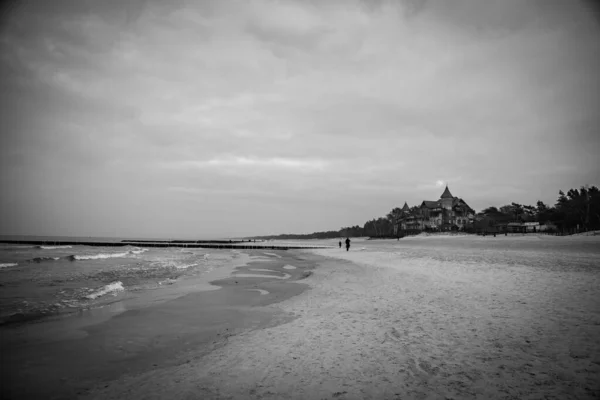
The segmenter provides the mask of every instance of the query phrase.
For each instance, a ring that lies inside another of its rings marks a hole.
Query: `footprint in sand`
[[[261,294],[259,295],[265,295],[269,294],[269,292],[265,290],[261,289],[245,289],[248,291],[257,291]]]

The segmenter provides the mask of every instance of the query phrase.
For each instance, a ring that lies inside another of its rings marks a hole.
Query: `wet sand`
[[[80,316],[51,321],[44,321],[0,330],[2,346],[2,398],[32,399],[77,398],[86,394],[91,388],[100,387],[126,377],[197,362],[206,354],[226,344],[231,336],[259,328],[271,327],[292,320],[295,316],[270,305],[299,294],[308,288],[301,281],[306,273],[314,268],[314,262],[299,259],[290,252],[272,252],[266,255],[261,251],[249,251],[250,261],[247,265],[233,268],[226,273],[208,274],[204,279],[213,279],[210,285],[195,282],[199,291],[178,297],[172,292],[166,301],[154,301],[150,304],[114,304],[102,310],[93,310]],[[291,264],[297,267],[294,271],[283,267]]]

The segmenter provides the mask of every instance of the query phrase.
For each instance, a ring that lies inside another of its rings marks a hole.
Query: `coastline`
[[[111,382],[108,387],[96,387],[85,399],[153,398],[256,399],[304,399],[485,398],[596,398],[600,393],[600,386],[595,378],[600,374],[600,343],[595,335],[600,327],[600,311],[596,308],[598,272],[592,261],[597,254],[582,258],[573,270],[567,265],[541,271],[538,265],[512,264],[503,259],[496,264],[489,250],[477,255],[481,261],[473,262],[468,255],[451,260],[428,256],[426,252],[419,256],[372,247],[367,249],[301,251],[302,257],[314,259],[319,265],[306,281],[312,288],[276,305],[294,319],[272,327],[247,331],[231,337],[227,344],[186,365],[173,366]],[[527,248],[513,251],[518,258],[531,250]],[[536,253],[525,259],[525,264],[540,256]],[[560,258],[551,253],[544,263]]]
[[[271,251],[268,255],[261,251],[248,251],[242,261],[227,268],[214,270],[194,280],[192,292],[181,295],[181,288],[169,287],[158,296],[141,297],[129,302],[118,302],[101,309],[91,310],[80,315],[2,328],[2,380],[9,383],[2,386],[3,398],[74,398],[82,396],[91,388],[132,374],[136,375],[168,366],[187,364],[226,343],[231,336],[246,331],[279,324],[295,318],[270,305],[303,292],[309,287],[301,281],[316,265],[310,261],[296,258],[291,252]]]
[[[277,399],[490,398],[597,398],[600,388],[596,378],[600,372],[600,310],[597,303],[599,282],[597,237],[578,240],[519,238],[495,240],[487,238],[425,239],[400,241],[354,242],[351,250],[333,249],[280,252],[252,252],[250,263],[234,270],[234,275],[211,281],[221,289],[193,294],[137,310],[130,310],[83,330],[88,336],[29,348],[31,361],[50,357],[81,358],[70,362],[74,375],[36,368],[46,382],[39,383],[68,398],[99,399],[201,398],[206,399]]]

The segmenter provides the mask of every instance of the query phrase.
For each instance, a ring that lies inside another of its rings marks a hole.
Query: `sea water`
[[[159,290],[166,286],[176,285],[189,278],[207,273],[222,266],[229,265],[239,256],[238,252],[227,250],[191,248],[146,248],[133,246],[109,247],[77,245],[69,246],[45,246],[0,244],[0,325],[15,322],[29,321],[52,316],[68,314],[132,298],[150,290]]]

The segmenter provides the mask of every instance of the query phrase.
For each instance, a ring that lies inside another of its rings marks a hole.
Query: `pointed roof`
[[[410,209],[406,201],[403,207],[402,206],[402,211],[409,211]]]
[[[454,198],[450,192],[448,188],[448,186],[446,186],[445,190],[441,196],[440,198]]]
[[[432,209],[441,207],[439,201],[432,201],[424,200],[421,205],[421,207],[424,207]]]

